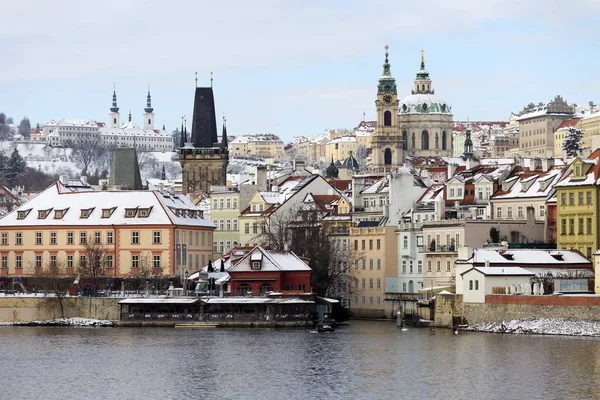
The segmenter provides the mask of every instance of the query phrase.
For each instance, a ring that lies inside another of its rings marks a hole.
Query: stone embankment
[[[600,321],[582,320],[575,320],[556,318],[530,318],[519,320],[509,320],[501,322],[496,322],[482,323],[464,328],[464,330],[471,331],[497,333],[530,334],[557,335],[582,336],[600,336]]]

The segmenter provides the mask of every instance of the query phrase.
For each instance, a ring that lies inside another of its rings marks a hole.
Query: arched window
[[[439,149],[439,135],[436,131],[435,136],[435,148],[436,150]]]
[[[447,135],[446,131],[442,131],[442,150],[447,150]]]
[[[402,137],[403,141],[402,148],[403,150],[407,150],[408,144],[408,136],[407,131],[403,131],[402,133]]]
[[[409,293],[413,293],[414,291],[414,285],[412,280],[410,280],[408,284],[408,291]]]
[[[384,152],[384,164],[387,165],[391,165],[392,163],[392,153],[390,148],[386,148]]]
[[[384,126],[391,126],[392,124],[392,116],[390,111],[385,111],[384,116]]]
[[[269,284],[262,284],[259,289],[259,295],[263,296],[269,293],[269,292],[273,292],[273,286]]]
[[[411,148],[414,152],[415,146],[415,134],[413,131],[412,136],[411,144]]]
[[[421,136],[421,149],[424,150],[429,150],[429,135],[427,130],[423,130]]]
[[[252,291],[251,287],[247,284],[244,283],[237,286],[236,295],[239,296],[245,296],[252,295]]]
[[[423,83],[422,87],[422,91],[425,91],[425,86]]]

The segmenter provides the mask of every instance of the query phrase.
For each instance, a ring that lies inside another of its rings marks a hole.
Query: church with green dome
[[[453,118],[451,106],[435,94],[429,73],[426,69],[424,57],[422,50],[420,68],[417,73],[411,94],[399,100],[397,96],[395,79],[391,75],[391,69],[386,45],[386,57],[383,67],[383,73],[379,80],[376,104],[377,112],[377,125],[372,138],[372,167],[376,169],[389,170],[402,166],[406,157],[421,157],[452,156],[452,136]]]

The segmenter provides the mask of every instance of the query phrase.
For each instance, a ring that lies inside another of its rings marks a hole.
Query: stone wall
[[[445,327],[449,328],[453,327],[453,317],[463,317],[463,296],[451,294],[445,295],[437,294],[435,301],[434,321],[436,327]]]
[[[505,320],[533,318],[562,318],[588,320],[600,320],[600,297],[554,296],[486,296],[486,303],[464,303],[464,322],[471,325],[487,322],[501,322]],[[487,302],[489,297],[494,297],[494,300]]]
[[[57,298],[53,297],[0,297],[0,322],[25,322],[56,319],[61,317],[60,305]],[[64,318],[76,317],[105,320],[118,320],[120,317],[120,307],[118,303],[121,299],[119,298],[99,298],[77,297],[63,298]]]

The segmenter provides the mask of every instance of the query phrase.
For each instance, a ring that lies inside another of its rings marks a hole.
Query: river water
[[[1,368],[0,399],[113,399],[173,399],[196,398],[223,399],[510,399],[600,399],[600,338],[507,335],[467,332],[456,335],[446,329],[411,329],[402,333],[390,322],[353,321],[333,333],[313,333],[304,329],[217,329],[191,330],[167,328],[37,327],[0,327]]]

